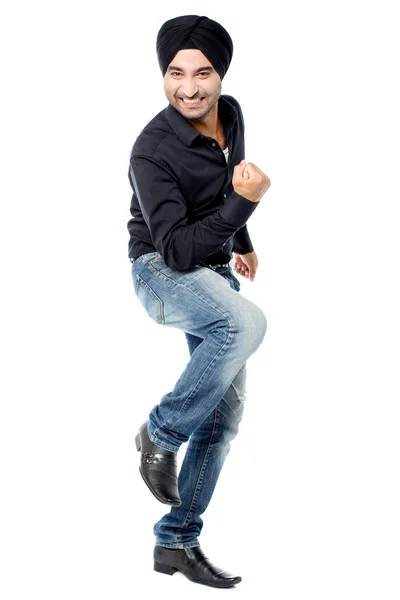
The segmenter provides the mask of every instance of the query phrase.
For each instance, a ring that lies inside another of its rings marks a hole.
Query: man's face
[[[221,95],[221,79],[209,61],[199,49],[185,49],[178,52],[168,67],[164,77],[164,89],[168,100],[187,120],[195,120],[204,118],[216,103]]]

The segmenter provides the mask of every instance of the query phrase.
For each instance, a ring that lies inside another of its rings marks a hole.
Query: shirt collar
[[[191,147],[195,139],[201,135],[170,103],[166,109],[166,117],[172,129],[183,144],[188,147]],[[218,112],[224,127],[227,136],[238,116],[236,108],[221,94],[218,101]]]

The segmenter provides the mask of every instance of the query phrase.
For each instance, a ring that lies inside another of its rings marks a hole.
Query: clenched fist
[[[247,199],[253,202],[258,202],[269,188],[271,184],[269,177],[264,173],[257,166],[250,162],[246,163],[243,159],[239,164],[235,166],[232,179],[232,184],[235,192]]]

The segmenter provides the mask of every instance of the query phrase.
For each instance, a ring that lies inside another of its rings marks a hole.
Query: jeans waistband
[[[229,266],[230,264],[229,262],[224,264],[211,264],[204,262],[200,264],[208,267],[209,267],[214,270],[218,268],[225,268]],[[130,261],[131,263],[136,262],[137,259],[130,258]]]
[[[207,266],[214,270],[218,268],[224,268],[228,267],[230,263],[229,262],[225,264],[218,264],[214,265],[210,264],[207,264]]]

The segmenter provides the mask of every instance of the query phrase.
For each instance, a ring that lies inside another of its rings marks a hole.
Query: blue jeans
[[[182,443],[189,441],[179,474],[178,485],[182,504],[174,508],[153,526],[157,544],[171,548],[187,548],[199,545],[198,539],[203,523],[200,515],[207,509],[232,439],[237,435],[245,398],[246,374],[246,360],[257,350],[265,335],[267,322],[263,312],[258,306],[238,293],[241,287],[230,266],[214,269],[199,265],[185,271],[178,271],[168,267],[157,251],[141,255],[132,265],[132,277],[137,297],[147,313],[156,323],[184,330],[191,357],[172,391],[166,394],[150,413],[148,431],[151,441],[164,448],[176,452]]]

